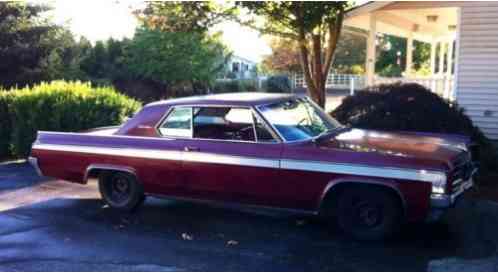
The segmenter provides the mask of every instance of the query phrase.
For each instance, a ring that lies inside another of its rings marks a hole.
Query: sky
[[[136,8],[143,4],[138,1],[88,0],[85,1],[52,1],[49,3],[54,7],[53,16],[54,21],[59,24],[67,24],[74,34],[84,36],[92,42],[99,40],[105,40],[112,37],[118,39],[125,37],[131,38],[137,25],[137,21],[131,12]],[[248,28],[239,26],[237,23],[228,22],[217,26],[216,30],[223,32],[223,40],[234,53],[236,55],[247,58],[251,60],[259,62],[263,56],[271,53],[271,50],[266,39],[260,36],[258,32]]]

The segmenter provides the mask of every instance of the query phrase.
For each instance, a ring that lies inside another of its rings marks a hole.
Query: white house
[[[373,84],[394,81],[418,82],[429,87],[443,96],[457,101],[459,105],[465,108],[467,113],[489,138],[498,140],[498,2],[471,1],[465,2],[437,1],[391,1],[389,2],[370,2],[352,9],[346,14],[345,25],[362,29],[368,31],[366,70],[365,80],[367,84]],[[375,75],[376,37],[379,33],[383,33],[407,38],[407,70],[404,78],[380,78]],[[415,39],[432,44],[431,57],[432,76],[423,78],[410,77],[413,48],[412,44]]]
[[[237,79],[248,79],[253,78],[256,76],[255,74],[257,63],[248,59],[235,55],[230,58],[230,59],[227,64],[227,72],[225,76],[225,77],[229,75],[227,74],[231,74]]]

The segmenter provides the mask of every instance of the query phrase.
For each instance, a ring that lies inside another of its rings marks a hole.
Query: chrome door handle
[[[184,148],[185,153],[186,152],[190,152],[199,151],[200,149],[198,147],[186,146]]]

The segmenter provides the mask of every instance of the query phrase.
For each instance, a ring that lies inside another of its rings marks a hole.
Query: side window
[[[255,126],[256,133],[258,142],[267,143],[276,143],[277,141],[270,132],[266,125],[265,124],[261,119],[259,116],[254,116]]]
[[[247,141],[255,141],[254,128],[251,109],[247,108],[223,107],[195,107],[194,110],[193,131],[193,135],[195,138],[224,140]]]
[[[173,109],[164,121],[159,128],[160,133],[164,136],[181,137],[191,137],[192,135],[191,121],[192,117],[192,108],[188,107],[178,107]]]

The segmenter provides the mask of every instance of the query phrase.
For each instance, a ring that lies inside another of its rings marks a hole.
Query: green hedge
[[[9,108],[8,108],[10,97],[11,97],[8,92],[0,90],[0,160],[1,160],[9,156],[10,145],[11,139],[11,121],[9,117]]]
[[[286,75],[273,75],[275,76],[271,76],[265,81],[264,86],[265,91],[269,93],[290,93],[292,90],[292,84],[290,78]]]
[[[10,134],[0,133],[0,146],[0,152],[8,151],[7,155],[18,157],[28,156],[32,143],[36,137],[36,132],[40,130],[74,132],[102,126],[118,125],[123,122],[125,118],[135,113],[140,107],[140,103],[121,94],[111,88],[106,87],[92,88],[90,83],[55,81],[50,83],[43,83],[30,88],[18,89],[7,91],[5,97],[0,104],[0,119],[9,121],[0,123],[1,129],[10,127]],[[5,111],[1,111],[3,106]]]
[[[252,79],[222,79],[224,80],[220,80],[216,81],[213,87],[213,93],[224,93],[245,92],[251,92],[258,91],[258,85],[256,80]]]

